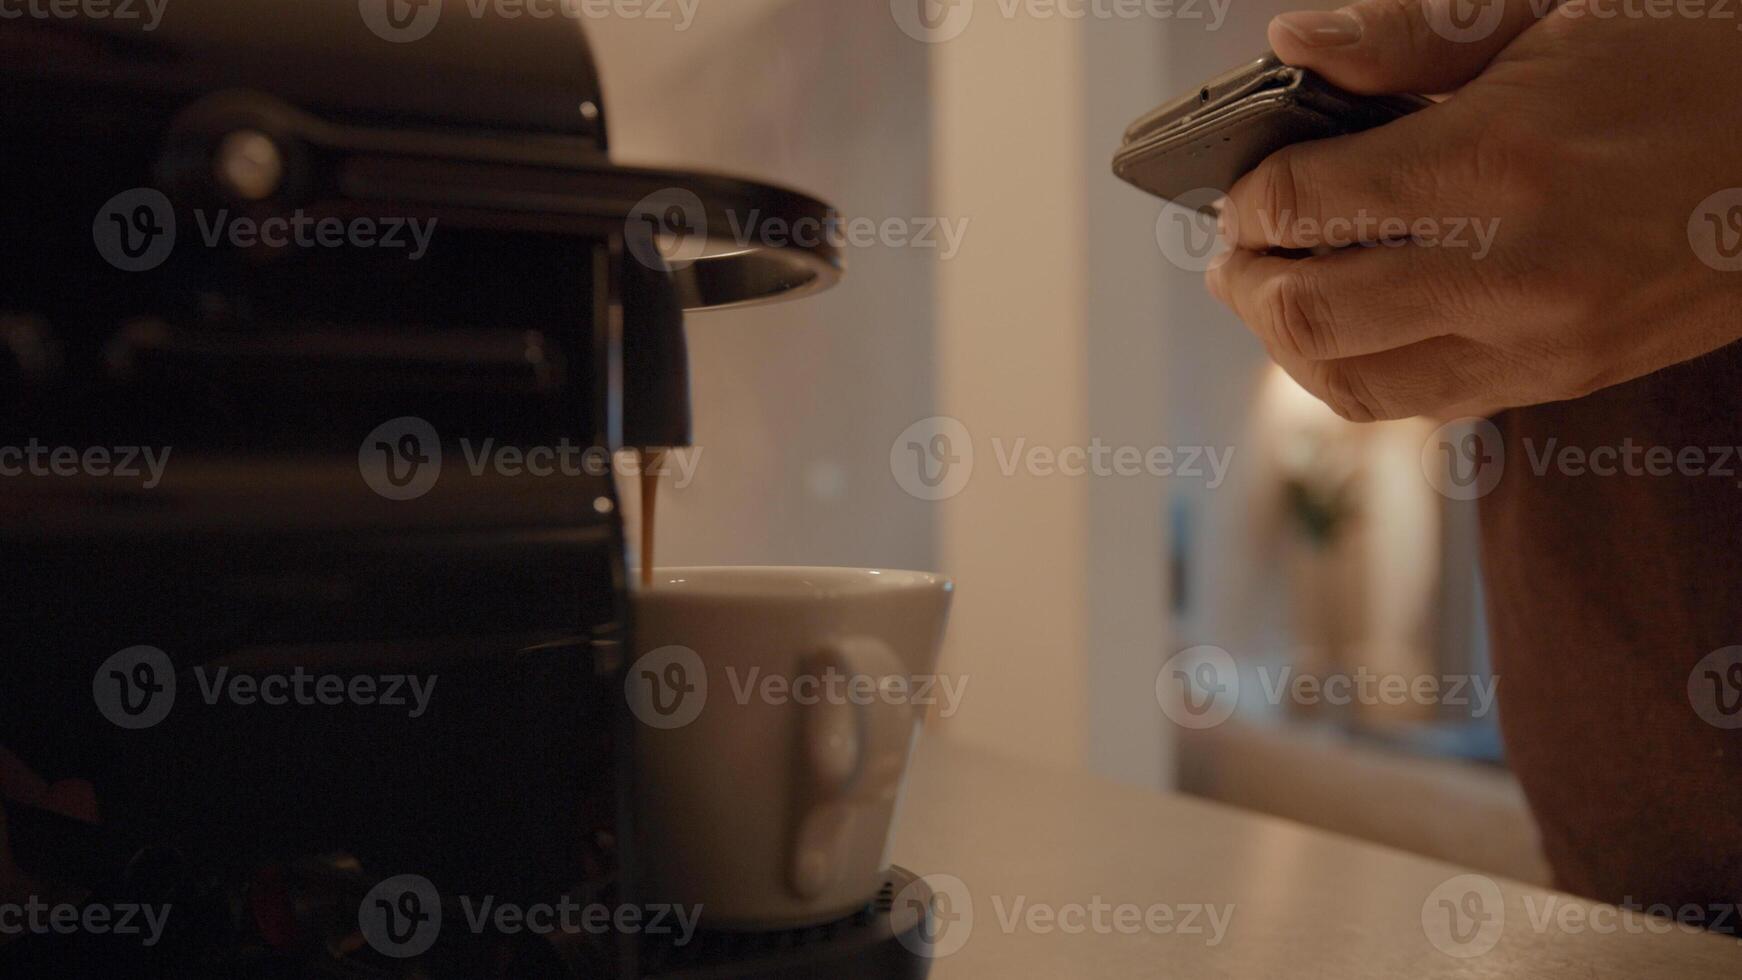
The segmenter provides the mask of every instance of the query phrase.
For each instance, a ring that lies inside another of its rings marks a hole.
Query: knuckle
[[[1324,387],[1327,405],[1340,417],[1350,422],[1365,423],[1399,417],[1387,411],[1387,406],[1377,401],[1373,388],[1357,368],[1345,362],[1332,362],[1324,366]]]
[[[1561,161],[1565,159],[1565,147],[1556,148],[1538,127],[1511,120],[1498,120],[1480,129],[1468,148],[1471,176],[1476,187],[1492,189],[1493,199],[1502,205],[1505,213],[1515,215],[1532,215],[1544,213],[1556,198],[1564,192],[1564,173]]]
[[[1260,214],[1266,221],[1267,236],[1281,243],[1289,238],[1290,227],[1311,203],[1311,186],[1297,153],[1285,148],[1268,158],[1259,166],[1257,204]]]
[[[1559,401],[1576,400],[1626,380],[1638,372],[1630,365],[1616,362],[1600,353],[1606,346],[1557,342],[1552,344],[1539,344],[1537,350],[1526,353],[1522,359],[1527,363],[1553,365],[1546,373],[1545,392]],[[1584,320],[1585,324],[1599,321]]]
[[[1317,280],[1305,271],[1293,269],[1277,277],[1267,289],[1264,303],[1270,340],[1279,350],[1297,357],[1312,360],[1327,360],[1336,356],[1330,311]]]
[[[1400,63],[1420,64],[1423,59],[1432,57],[1446,46],[1445,40],[1426,15],[1424,5],[1410,0],[1385,0],[1384,5],[1397,28],[1399,53],[1408,60]]]

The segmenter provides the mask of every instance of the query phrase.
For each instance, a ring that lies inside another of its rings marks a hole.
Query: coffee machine
[[[43,930],[0,947],[3,975],[294,977],[923,977],[930,905],[922,882],[896,868],[884,893],[849,920],[778,933],[666,935],[625,928],[544,931],[468,928],[455,897],[624,909],[637,903],[632,725],[622,692],[635,637],[616,471],[619,451],[691,442],[685,313],[803,297],[835,283],[844,267],[830,236],[763,236],[758,224],[832,223],[833,210],[810,197],[754,181],[613,165],[600,80],[576,19],[510,17],[458,0],[174,0],[147,27],[144,4],[60,6],[0,24],[0,188],[7,218],[0,240],[0,745],[49,781],[83,779],[94,789],[96,822],[7,800],[10,849],[25,874],[78,887],[78,903],[169,909],[159,942],[105,932]],[[369,934],[371,906],[446,926],[410,945]],[[381,898],[383,884],[410,876],[419,888]]]

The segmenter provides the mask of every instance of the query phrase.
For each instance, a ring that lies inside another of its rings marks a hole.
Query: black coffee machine
[[[927,961],[924,887],[897,869],[885,894],[848,922],[770,934],[667,934],[624,928],[513,932],[467,928],[455,898],[622,909],[636,904],[630,715],[621,692],[634,636],[612,451],[690,443],[684,312],[772,301],[828,288],[843,270],[829,236],[763,236],[758,228],[834,220],[825,204],[761,183],[611,165],[600,84],[575,18],[510,18],[459,0],[174,0],[153,25],[89,5],[0,22],[0,268],[0,745],[47,781],[85,780],[96,810],[80,819],[13,799],[5,804],[13,853],[26,874],[76,887],[79,904],[169,908],[161,939],[148,947],[129,934],[42,930],[0,947],[0,975],[220,977],[923,977]],[[371,901],[416,923],[439,911],[449,924],[416,948],[366,934]],[[427,893],[387,896],[381,884],[409,874]]]

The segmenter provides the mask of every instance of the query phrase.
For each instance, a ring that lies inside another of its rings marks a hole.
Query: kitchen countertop
[[[922,739],[896,831],[895,862],[925,874],[948,898],[938,903],[943,919],[932,976],[938,980],[1011,980],[1074,977],[1258,980],[1432,980],[1436,978],[1729,980],[1742,975],[1742,941],[1493,877],[1268,817],[1181,796],[1124,788],[1088,775],[1048,770],[940,738]]]

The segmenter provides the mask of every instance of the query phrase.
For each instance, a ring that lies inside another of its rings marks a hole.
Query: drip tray
[[[834,923],[774,933],[698,932],[685,946],[650,941],[642,946],[641,976],[663,980],[788,980],[897,978],[924,980],[931,965],[931,892],[917,875],[896,866],[876,899],[856,915]]]

